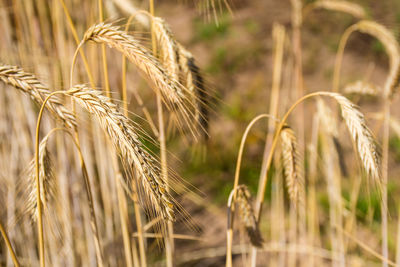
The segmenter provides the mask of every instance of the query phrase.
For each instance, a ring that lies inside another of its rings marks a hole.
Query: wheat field
[[[0,186],[0,266],[123,266],[132,267],[161,266],[289,266],[400,266],[400,182],[396,179],[400,174],[400,111],[398,107],[400,84],[400,2],[396,0],[371,1],[367,0],[199,0],[187,1],[165,0],[0,0],[0,7]]]

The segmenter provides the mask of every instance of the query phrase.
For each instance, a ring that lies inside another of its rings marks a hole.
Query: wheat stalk
[[[4,83],[12,86],[16,88],[29,95],[38,105],[42,105],[44,99],[51,93],[48,88],[43,85],[34,75],[26,72],[23,69],[16,66],[6,65],[0,65],[0,78]],[[76,124],[75,116],[69,111],[65,108],[58,97],[54,96],[48,102],[47,108],[60,119],[61,119],[67,127],[73,128]]]
[[[156,159],[144,149],[139,137],[136,133],[138,131],[130,120],[117,110],[117,107],[106,97],[99,92],[88,88],[84,85],[76,85],[65,93],[72,97],[80,105],[90,113],[95,116],[104,130],[109,136],[116,149],[120,154],[122,160],[126,166],[128,173],[134,166],[139,174],[138,184],[140,184],[144,190],[145,195],[151,204],[150,211],[153,215],[161,215],[163,219],[173,221],[175,220],[174,201],[166,189],[166,185],[161,177],[159,168]]]
[[[304,183],[303,164],[300,159],[297,141],[294,131],[288,126],[284,126],[280,133],[282,151],[282,155],[285,177],[290,199],[295,206],[299,205],[304,205],[304,198],[303,200],[304,192],[301,191],[304,189]]]
[[[251,195],[246,185],[239,185],[237,189],[236,204],[238,206],[239,216],[241,220],[244,225],[249,238],[253,246],[262,247],[263,243],[263,239],[259,230],[254,211],[251,205]]]

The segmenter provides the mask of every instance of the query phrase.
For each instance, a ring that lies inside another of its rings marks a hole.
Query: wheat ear
[[[49,89],[42,84],[34,75],[26,72],[23,69],[16,66],[6,65],[0,65],[0,78],[3,82],[16,88],[29,95],[38,105],[42,105],[44,99],[51,93]],[[62,105],[61,101],[58,97],[54,96],[48,101],[47,108],[54,114],[56,114],[56,117],[62,120],[67,127],[73,128],[76,124],[75,116],[68,110]]]
[[[56,180],[54,175],[53,166],[50,154],[47,148],[47,143],[49,135],[43,138],[39,146],[39,167],[40,189],[40,194],[42,205],[46,210],[48,202],[56,200],[57,192]],[[29,164],[27,173],[28,181],[27,187],[28,193],[28,200],[25,209],[30,215],[31,213],[31,218],[36,222],[37,216],[37,201],[36,197],[37,195],[35,181],[36,176],[35,169],[35,159],[32,159]]]
[[[345,122],[354,142],[356,146],[363,165],[366,172],[373,180],[379,184],[381,183],[380,157],[380,153],[372,133],[366,124],[364,116],[358,109],[356,105],[351,102],[345,97],[339,94],[335,93],[329,93],[329,95],[335,99],[340,106],[341,110],[341,114]]]
[[[207,95],[203,77],[200,72],[199,68],[196,64],[195,59],[191,53],[178,43],[178,54],[180,71],[181,83],[187,88],[189,93],[190,93],[189,98],[195,108],[195,117],[197,122],[204,132],[207,138],[208,126],[208,121],[209,113],[208,115],[209,96]]]
[[[251,195],[246,185],[239,185],[237,189],[236,205],[238,206],[239,217],[244,225],[247,233],[251,242],[253,246],[262,247],[263,243],[263,239],[259,230],[254,211],[251,204]]]
[[[150,212],[154,215],[161,215],[163,219],[173,221],[175,220],[174,201],[166,189],[166,183],[161,179],[160,170],[156,159],[144,149],[139,137],[136,133],[138,130],[130,120],[117,110],[117,108],[108,98],[104,96],[98,91],[90,89],[84,85],[76,85],[65,93],[72,97],[80,105],[90,113],[95,116],[104,130],[109,136],[116,149],[120,154],[122,160],[128,172],[134,167],[139,172],[138,184],[141,185],[147,198],[150,202]]]
[[[293,130],[289,126],[285,125],[282,129],[280,133],[282,152],[283,163],[286,182],[290,198],[292,202],[297,208],[297,204],[304,205],[304,200],[302,197],[305,193],[301,191],[304,189],[304,179],[303,164],[301,160],[298,148],[297,139]]]
[[[119,28],[109,23],[100,23],[92,26],[87,30],[81,43],[80,46],[90,40],[99,43],[104,43],[122,53],[133,63],[134,63],[144,76],[144,77],[150,81],[154,90],[160,90],[163,97],[163,100],[169,109],[172,109],[177,111],[182,122],[179,123],[187,125],[194,136],[197,136],[197,132],[194,126],[193,121],[194,114],[186,97],[183,93],[186,89],[177,80],[173,79],[169,73],[164,67],[152,54],[147,48],[142,45],[135,38]]]

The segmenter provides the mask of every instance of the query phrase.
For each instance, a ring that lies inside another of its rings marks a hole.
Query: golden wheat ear
[[[197,121],[201,131],[203,134],[203,138],[207,140],[209,136],[208,137],[209,123],[209,96],[206,91],[205,82],[199,68],[196,64],[195,59],[190,52],[189,52],[182,47],[180,47],[179,52],[180,65],[182,70],[181,74],[184,80],[184,84],[188,89],[191,93],[191,96],[193,104],[196,108],[195,112],[196,120]]]
[[[244,225],[249,238],[252,245],[258,247],[262,247],[264,242],[259,229],[256,219],[254,211],[251,205],[251,195],[246,185],[239,185],[237,189],[236,204],[238,208],[239,212],[239,216],[241,220]]]
[[[112,103],[110,99],[104,96],[98,91],[89,88],[84,85],[76,85],[64,93],[73,98],[81,107],[85,109],[97,119],[105,132],[109,137],[114,146],[119,153],[121,160],[124,164],[126,172],[131,175],[128,184],[134,182],[141,186],[143,193],[145,197],[141,199],[142,204],[149,204],[144,207],[153,217],[159,216],[166,220],[175,221],[175,201],[166,189],[166,184],[161,175],[158,161],[145,149],[137,133],[139,131],[131,121],[118,110],[116,105]],[[132,170],[136,170],[138,174],[136,180],[133,175]]]
[[[303,198],[304,194],[304,178],[303,163],[300,156],[298,148],[297,139],[293,130],[289,126],[285,125],[280,132],[281,143],[284,172],[289,195],[290,199],[296,208],[299,205],[304,205],[305,203]]]
[[[50,154],[47,148],[48,135],[41,142],[39,146],[39,168],[40,190],[40,196],[43,208],[47,209],[47,203],[55,202],[58,195],[56,180],[54,175],[53,166]],[[36,160],[32,159],[28,166],[27,173],[28,180],[27,181],[26,187],[28,198],[27,202],[24,208],[26,212],[30,214],[32,219],[36,222],[37,216],[37,203],[36,182],[35,161]]]
[[[339,105],[341,109],[341,114],[352,137],[353,141],[356,146],[359,155],[364,168],[369,177],[371,177],[376,184],[381,185],[380,151],[378,146],[372,133],[366,124],[364,116],[358,109],[358,107],[351,102],[345,97],[339,94],[331,93],[330,95],[335,98]]]
[[[177,113],[179,119],[180,127],[188,127],[191,133],[196,137],[199,135],[194,124],[195,116],[193,111],[188,103],[190,103],[186,95],[182,93],[186,90],[183,85],[177,80],[173,78],[160,61],[154,57],[150,51],[132,36],[128,34],[117,26],[109,23],[100,23],[92,26],[85,32],[84,37],[79,47],[88,41],[105,44],[119,51],[137,67],[142,75],[150,82],[152,88],[161,92],[163,102],[166,104],[167,108]]]
[[[9,85],[15,88],[20,90],[31,97],[39,106],[41,106],[45,98],[50,95],[51,91],[40,82],[34,75],[24,71],[22,68],[15,66],[0,64],[0,78],[4,83]],[[76,122],[75,117],[71,112],[64,107],[61,101],[57,96],[54,96],[49,99],[46,106],[49,111],[57,118],[62,121],[67,127],[72,128],[76,126]]]

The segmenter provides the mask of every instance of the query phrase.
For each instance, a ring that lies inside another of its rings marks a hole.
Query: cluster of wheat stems
[[[192,236],[174,233],[174,222],[185,222],[189,227],[196,227],[177,198],[188,191],[184,183],[169,167],[166,132],[168,127],[176,128],[182,135],[182,143],[203,142],[207,137],[210,97],[193,55],[177,40],[165,20],[156,16],[154,2],[149,0],[149,11],[140,10],[125,0],[87,2],[56,0],[18,1],[11,6],[12,12],[1,12],[4,34],[2,41],[0,76],[3,88],[0,97],[0,133],[2,140],[0,148],[3,171],[0,176],[0,202],[7,208],[0,209],[0,230],[6,246],[0,245],[0,265],[31,266],[148,266],[158,257],[145,252],[158,243],[158,251],[166,251],[162,263],[170,267],[177,265],[176,239],[197,239]],[[366,13],[360,5],[339,0],[319,0],[304,6],[301,0],[292,0],[292,36],[288,39],[284,25],[275,24],[272,32],[274,43],[272,84],[268,114],[261,114],[250,122],[241,140],[232,190],[228,200],[227,243],[223,250],[226,266],[233,266],[237,258],[232,255],[241,254],[244,266],[263,264],[296,266],[296,262],[309,266],[324,263],[317,251],[321,245],[316,207],[316,185],[318,176],[326,178],[329,207],[329,232],[330,252],[320,253],[334,266],[347,266],[351,240],[386,266],[395,264],[389,258],[387,188],[390,126],[396,131],[396,120],[390,117],[390,105],[400,85],[400,47],[394,36],[386,27],[366,18]],[[303,83],[301,31],[307,18],[317,8],[349,14],[358,21],[343,33],[335,61],[332,90],[308,93]],[[340,119],[327,103],[328,98],[336,103],[360,166],[359,177],[363,174],[374,187],[381,200],[382,252],[376,252],[354,236],[356,206],[362,178],[355,179],[349,203],[344,203],[342,195],[342,146],[339,131]],[[345,46],[351,34],[356,31],[371,35],[383,44],[389,59],[389,74],[383,86],[364,81],[354,81],[344,86],[340,86],[340,72]],[[251,129],[260,119],[268,119],[259,184],[254,207],[250,189],[239,181],[244,148]],[[382,150],[369,127],[362,112],[344,94],[360,94],[382,99],[382,112],[374,117],[383,121]],[[291,106],[280,105],[284,59],[291,45],[293,90],[289,93],[296,100]],[[225,8],[232,12],[226,0],[204,0],[195,3],[218,23],[218,13]],[[305,127],[304,101],[314,98],[316,105],[309,144]],[[235,210],[250,240],[250,245],[235,246]],[[148,110],[152,103],[146,103],[137,92],[142,77],[152,91],[156,116]],[[268,184],[273,188],[267,207],[271,210],[271,238],[265,236],[264,226],[268,224],[263,207]],[[147,122],[143,124],[133,121],[129,103],[130,95],[134,97]],[[119,22],[104,22],[105,6],[110,16],[118,14],[117,8],[129,13],[125,28]],[[121,70],[121,92],[113,91],[109,73],[111,68]],[[81,25],[77,25],[70,11],[78,7],[89,12]],[[277,256],[265,261],[264,253],[275,250]],[[286,210],[283,187],[287,190],[289,204]],[[121,67],[117,65],[111,56],[121,58]],[[36,77],[47,77],[47,86]],[[30,96],[34,104],[26,100],[22,94]],[[144,30],[151,33],[150,41],[144,34]],[[188,198],[198,201],[196,196],[189,193]],[[149,146],[157,146],[158,156]],[[129,71],[127,60],[136,70]],[[324,170],[317,174],[317,166]],[[135,27],[133,34],[128,30]]]

